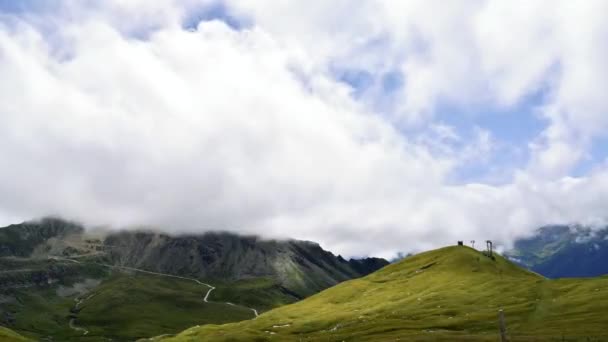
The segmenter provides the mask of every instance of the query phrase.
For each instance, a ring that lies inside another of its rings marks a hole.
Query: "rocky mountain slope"
[[[54,240],[61,240],[73,235],[83,234],[84,230],[79,224],[55,218],[45,218],[38,221],[34,221],[11,225],[0,229],[0,257],[6,256],[25,257],[31,257],[37,247],[41,247]]]
[[[266,240],[251,236],[241,236],[225,233],[208,233],[201,235],[169,236],[165,234],[150,232],[134,232],[127,231],[110,235],[104,241],[109,259],[112,264],[140,268],[158,272],[211,279],[241,280],[262,277],[271,277],[277,279],[289,291],[298,297],[302,298],[343,281],[368,274],[388,264],[386,260],[374,258],[348,261],[323,249],[316,243],[292,240],[282,241]]]
[[[213,232],[196,235],[173,236],[153,231],[124,231],[92,236],[76,223],[54,218],[47,218],[42,220],[13,225],[0,229],[0,256],[26,257],[44,259],[50,256],[94,256],[112,265],[133,267],[163,273],[201,278],[233,281],[263,277],[273,277],[288,291],[297,298],[302,298],[343,281],[368,274],[388,264],[385,259],[371,258],[356,260],[346,260],[323,249],[314,242],[290,240],[283,241],[265,240],[258,237]]]
[[[608,232],[608,228],[598,229],[592,229],[582,226],[553,225],[540,228],[533,237],[516,241],[514,249],[505,253],[509,258],[538,273],[551,278],[576,277],[590,277],[608,274]]]

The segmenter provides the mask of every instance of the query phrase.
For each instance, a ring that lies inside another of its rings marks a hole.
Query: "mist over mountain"
[[[253,236],[244,236],[223,232],[210,232],[202,234],[172,235],[156,231],[108,231],[96,230],[90,234],[79,224],[56,218],[46,218],[41,220],[16,224],[0,229],[0,256],[11,256],[41,258],[52,256],[83,255],[94,256],[112,265],[132,267],[162,273],[209,279],[220,279],[232,281],[262,277],[270,277],[278,280],[289,294],[300,299],[343,281],[368,274],[388,264],[386,260],[378,258],[352,259],[348,260],[324,250],[315,242],[291,240],[268,240]]]

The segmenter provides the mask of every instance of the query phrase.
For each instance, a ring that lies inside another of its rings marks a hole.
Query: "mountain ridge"
[[[230,280],[239,280],[258,277],[276,277],[294,292],[303,297],[345,280],[365,275],[388,264],[386,260],[378,258],[353,259],[347,260],[323,249],[317,243],[297,240],[272,240],[254,236],[244,236],[226,232],[207,232],[200,234],[186,234],[174,235],[154,230],[136,230],[106,231],[104,236],[88,236],[84,227],[76,223],[58,218],[45,218],[38,221],[31,221],[0,228],[0,256],[36,257],[43,258],[52,255],[98,255],[105,261],[120,266],[135,267],[164,273]]]

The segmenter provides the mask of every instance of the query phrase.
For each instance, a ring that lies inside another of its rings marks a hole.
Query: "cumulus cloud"
[[[598,164],[589,174],[575,178],[570,173],[605,127],[608,102],[601,94],[601,83],[606,78],[607,26],[601,17],[603,2],[590,2],[572,9],[568,2],[511,3],[464,1],[456,3],[365,1],[356,6],[344,1],[326,2],[228,1],[220,5],[233,16],[252,24],[237,29],[218,18],[187,26],[183,22],[194,14],[218,7],[218,1],[110,1],[95,5],[66,1],[57,10],[3,15],[0,20],[0,218],[4,222],[52,214],[80,220],[88,224],[153,225],[172,231],[222,230],[315,240],[340,254],[393,256],[398,252],[434,247],[457,240],[493,238],[507,243],[542,224],[569,222],[602,224],[606,216],[601,206],[608,198],[608,169]],[[548,125],[533,141],[525,141],[531,156],[525,164],[511,166],[509,181],[498,184],[459,182],[453,178],[455,170],[475,163],[484,167],[500,149],[491,132],[476,126],[468,137],[435,118],[444,106],[498,108],[512,107],[540,94],[544,96],[535,106]],[[371,85],[355,96],[354,85],[336,77],[336,68],[367,73]],[[386,75],[401,74],[404,82],[387,88]]]

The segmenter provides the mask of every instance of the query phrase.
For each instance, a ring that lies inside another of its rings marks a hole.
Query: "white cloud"
[[[191,1],[180,9],[175,2],[112,1],[91,9],[68,2],[50,36],[39,20],[30,18],[0,27],[0,220],[57,214],[95,224],[156,224],[171,230],[227,229],[270,236],[308,238],[346,255],[372,254],[390,256],[404,250],[433,247],[458,240],[493,238],[507,242],[541,224],[557,222],[604,222],[603,204],[608,196],[608,172],[603,166],[581,179],[566,176],[604,125],[606,104],[599,85],[607,71],[601,61],[606,52],[600,8],[569,15],[568,3],[524,6],[474,2],[446,3],[368,1],[355,8],[351,2],[310,2],[241,1],[228,4],[230,10],[253,21],[251,29],[235,30],[220,21],[201,22],[195,33],[182,29],[180,21],[188,12],[212,4]],[[465,163],[481,163],[498,150],[492,133],[477,127],[471,139],[432,119],[441,103],[463,106],[512,106],[547,88],[547,99],[539,110],[550,122],[546,130],[531,143],[529,165],[520,165],[511,182],[501,185],[453,184],[450,174]],[[377,113],[373,103],[381,93],[375,88],[360,99],[352,98],[350,87],[332,78],[331,65],[340,62],[346,68],[364,69],[375,77],[392,70],[402,70],[406,83],[395,100],[394,113]]]
[[[454,1],[447,4],[443,1],[392,1],[376,0],[361,2],[356,6],[346,2],[306,1],[307,3],[266,1],[229,1],[236,8],[254,17],[256,22],[283,40],[296,44],[314,54],[320,64],[339,57],[340,62],[357,66],[377,74],[384,70],[394,68],[401,70],[405,76],[405,88],[394,110],[404,122],[419,124],[432,118],[438,104],[447,103],[466,107],[484,105],[511,107],[541,92],[547,97],[540,114],[549,120],[550,126],[533,148],[534,162],[530,166],[532,172],[555,178],[566,176],[584,155],[581,151],[587,148],[592,138],[603,133],[608,124],[607,103],[603,95],[603,82],[608,76],[608,67],[605,62],[608,56],[608,28],[604,13],[608,12],[608,3],[600,0],[576,4],[569,1]],[[569,145],[573,150],[558,162],[554,160],[554,150]],[[365,52],[361,53],[361,46],[366,46]]]

